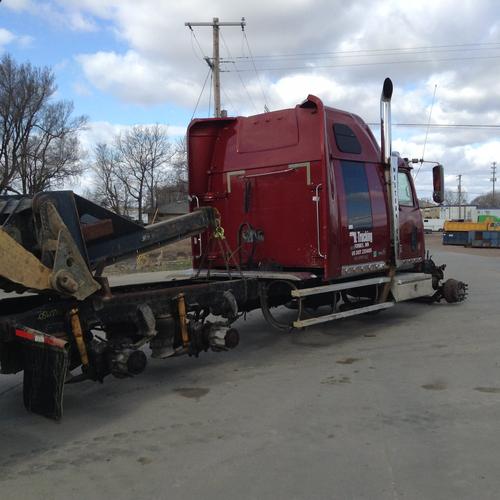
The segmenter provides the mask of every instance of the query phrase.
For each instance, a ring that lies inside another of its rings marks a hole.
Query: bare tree
[[[56,103],[47,105],[44,109],[39,122],[29,139],[27,151],[20,164],[19,175],[19,182],[23,194],[33,194],[47,189],[52,186],[58,186],[68,179],[81,174],[82,170],[81,160],[82,154],[77,136],[77,132],[83,128],[86,122],[86,118],[81,116],[71,119],[73,108],[72,102],[61,101]]]
[[[420,209],[421,208],[433,207],[437,204],[430,198],[424,197],[418,199]]]
[[[94,152],[94,162],[93,166],[95,189],[92,195],[96,202],[120,215],[130,215],[130,195],[119,175],[119,158],[115,149],[103,143],[96,144]]]
[[[187,144],[185,136],[178,139],[177,140],[174,146],[174,150],[170,164],[169,184],[179,186],[183,184],[187,184],[188,178]]]
[[[135,202],[138,212],[138,219],[142,220],[144,209],[147,204],[153,209],[157,206],[155,194],[157,186],[161,183],[165,176],[166,166],[174,154],[166,133],[158,124],[151,126],[135,126],[130,130],[118,136],[115,144],[120,160],[118,175],[131,199]]]
[[[491,208],[500,208],[500,194],[496,193],[493,197],[493,191],[490,191],[473,199],[471,203],[478,206],[478,208],[482,209]]]
[[[37,68],[29,64],[18,64],[8,55],[4,55],[0,62],[0,193],[9,190],[25,193],[32,193],[63,181],[67,177],[79,172],[79,158],[80,154],[76,132],[84,126],[86,118],[82,117],[71,119],[73,108],[72,104],[67,102],[49,102],[56,89],[54,76],[50,68]]]
[[[451,206],[459,205],[463,205],[467,203],[467,197],[468,199],[467,193],[463,190],[460,195],[459,191],[445,190],[444,200],[444,204]]]
[[[18,65],[9,55],[4,55],[0,62],[0,120],[1,134],[0,157],[0,190],[5,191],[16,176],[19,170],[19,164],[26,155],[28,148],[29,137],[45,102],[55,90],[54,77],[48,68],[38,69],[34,68],[29,64]]]

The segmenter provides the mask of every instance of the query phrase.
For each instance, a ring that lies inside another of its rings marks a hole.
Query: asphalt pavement
[[[202,354],[199,359],[151,360],[145,373],[131,380],[106,379],[103,385],[87,382],[65,387],[64,419],[58,423],[27,413],[22,405],[21,376],[0,376],[0,499],[242,499],[497,499],[500,491],[500,256],[458,253],[436,246],[435,259],[448,264],[447,275],[469,282],[468,301],[459,305],[404,303],[375,315],[361,316],[285,334],[273,331],[256,311],[238,323],[242,343],[234,352]]]

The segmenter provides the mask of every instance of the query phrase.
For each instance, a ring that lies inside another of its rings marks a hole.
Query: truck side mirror
[[[439,204],[443,203],[444,199],[444,169],[442,165],[438,164],[433,169],[433,201]]]

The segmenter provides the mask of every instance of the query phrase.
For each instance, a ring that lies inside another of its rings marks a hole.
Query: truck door
[[[398,173],[398,188],[399,206],[400,228],[400,254],[399,256],[401,260],[416,259],[424,256],[423,227],[422,218],[412,179],[409,170],[404,169],[400,169]]]
[[[342,274],[347,275],[377,271],[385,268],[385,261],[388,257],[388,239],[387,216],[384,187],[376,164],[340,160],[340,170],[343,181],[341,187],[343,192],[340,198],[340,211],[342,215],[341,244]]]

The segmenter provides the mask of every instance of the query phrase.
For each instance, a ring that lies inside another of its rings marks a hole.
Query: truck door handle
[[[323,184],[318,184],[315,189],[315,196],[313,197],[313,201],[316,205],[316,217],[317,249],[318,255],[322,258],[326,258],[326,254],[325,256],[321,251],[320,244],[320,210],[319,212],[320,198],[319,192],[322,185]]]

